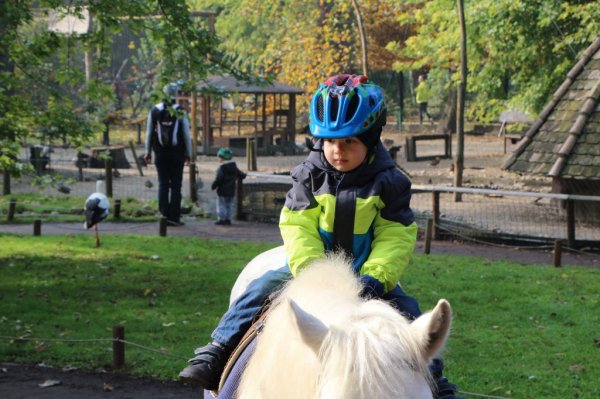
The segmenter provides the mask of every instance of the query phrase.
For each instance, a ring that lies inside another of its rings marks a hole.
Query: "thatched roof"
[[[207,88],[213,88],[223,92],[230,93],[265,94],[302,94],[306,91],[283,83],[275,82],[268,84],[249,83],[242,80],[240,80],[230,75],[226,74],[221,76],[219,75],[212,76],[201,82],[196,85],[196,89],[200,91]]]
[[[504,163],[503,169],[527,174],[542,175],[554,178],[600,180],[600,34],[583,54],[580,60],[568,73],[566,79],[540,114],[539,118],[528,131],[517,148]]]

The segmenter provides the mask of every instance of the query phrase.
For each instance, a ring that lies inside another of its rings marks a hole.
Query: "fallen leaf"
[[[43,388],[55,386],[61,384],[61,381],[57,380],[46,380],[46,381],[40,384],[37,385],[42,388]]]
[[[109,392],[113,390],[113,388],[112,384],[108,383],[104,383],[103,388],[105,392]]]
[[[162,323],[163,327],[170,327],[176,324],[175,322],[171,322],[167,323],[163,323],[163,325]]]

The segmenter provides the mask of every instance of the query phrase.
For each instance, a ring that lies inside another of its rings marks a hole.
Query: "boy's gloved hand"
[[[384,293],[384,285],[379,281],[373,277],[369,275],[362,275],[358,278],[363,287],[360,293],[360,296],[367,299],[376,298],[381,298]]]

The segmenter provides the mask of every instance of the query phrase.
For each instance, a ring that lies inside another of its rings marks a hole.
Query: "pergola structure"
[[[247,139],[253,139],[258,149],[264,149],[270,146],[278,145],[285,146],[291,143],[295,143],[296,127],[296,95],[305,94],[304,90],[285,84],[276,82],[265,84],[248,83],[229,75],[210,77],[196,85],[196,92],[192,96],[191,107],[192,115],[196,114],[195,97],[200,96],[201,116],[201,122],[199,127],[192,126],[196,144],[198,136],[200,130],[203,154],[215,153],[215,147],[227,146],[235,150],[245,148]],[[253,116],[239,115],[234,119],[228,116],[227,104],[232,105],[230,98],[235,95],[246,95],[253,98]],[[206,93],[218,93],[218,95],[211,95]]]

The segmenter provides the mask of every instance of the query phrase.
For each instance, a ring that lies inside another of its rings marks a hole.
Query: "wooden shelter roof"
[[[205,80],[200,82],[195,86],[198,91],[209,88],[213,88],[228,93],[268,94],[302,94],[306,92],[302,89],[278,82],[273,82],[269,84],[248,83],[228,74],[223,75],[217,75],[209,77]]]
[[[514,172],[536,175],[542,175],[554,178],[600,180],[600,34],[588,48],[587,48],[578,62],[568,73],[566,79],[543,110],[538,119],[527,132],[520,144],[505,162],[502,168]]]

